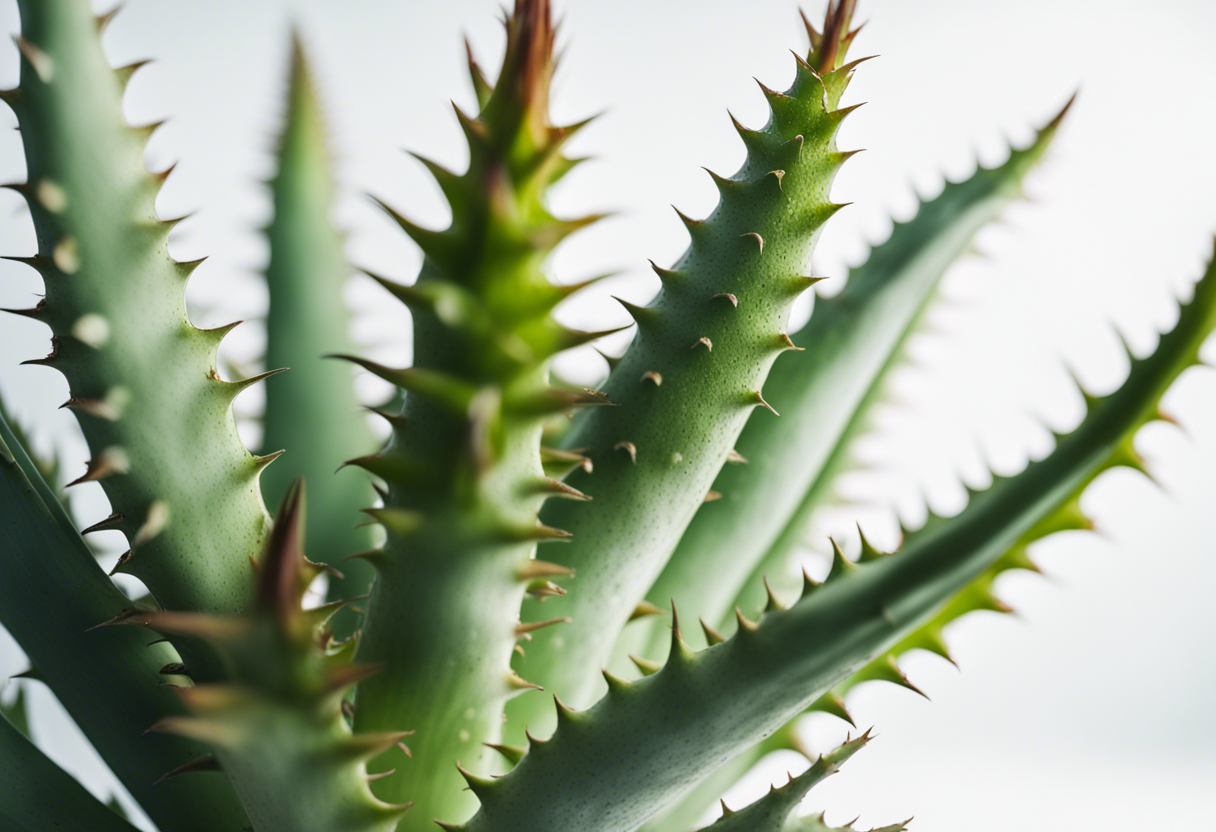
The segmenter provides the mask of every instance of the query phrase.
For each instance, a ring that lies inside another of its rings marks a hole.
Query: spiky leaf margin
[[[832,41],[812,50],[809,63],[796,55],[796,78],[784,94],[762,87],[772,114],[760,131],[737,127],[748,151],[743,167],[731,178],[712,175],[722,198],[710,216],[703,221],[685,220],[692,244],[671,270],[655,268],[663,284],[658,296],[646,308],[624,304],[638,325],[634,341],[605,383],[604,392],[617,406],[592,412],[576,426],[567,442],[594,461],[594,471],[575,470],[566,481],[595,500],[587,505],[551,504],[541,516],[546,523],[570,530],[573,541],[557,556],[578,575],[570,593],[526,613],[526,621],[556,615],[573,619],[565,628],[538,634],[517,666],[520,673],[578,705],[587,705],[601,688],[595,675],[608,659],[613,641],[664,564],[730,453],[749,415],[758,408],[772,410],[760,390],[776,357],[794,346],[785,332],[791,304],[816,279],[806,276],[809,258],[825,222],[842,207],[829,199],[833,178],[850,155],[835,148],[836,130],[852,108],[838,106],[857,61],[845,64],[851,1],[828,8]],[[540,697],[521,697],[509,711],[511,733],[548,730],[552,718]]]
[[[818,301],[810,324],[792,337],[808,353],[777,362],[769,381],[775,406],[792,418],[779,420],[750,419],[736,446],[744,463],[724,467],[714,485],[726,498],[700,510],[650,594],[648,599],[676,598],[680,605],[712,623],[706,631],[706,643],[713,643],[711,632],[732,632],[735,606],[754,613],[768,604],[766,587],[790,590],[783,579],[796,542],[804,539],[813,511],[827,500],[840,472],[848,468],[849,450],[885,389],[885,379],[929,306],[948,267],[971,246],[978,231],[999,216],[1021,194],[1024,177],[1043,159],[1072,100],[1025,149],[1012,149],[1009,160],[994,169],[981,168],[964,182],[948,183],[939,196],[921,205],[912,220],[896,224],[888,240],[874,249],[865,263],[850,272],[848,283],[839,295]],[[648,832],[692,823],[783,738],[780,748],[801,751],[792,725],[732,760],[662,816],[647,825]],[[910,687],[897,665],[884,655],[810,707],[852,722],[842,695],[863,680],[883,680]],[[668,644],[659,621],[631,627],[617,640],[615,666],[629,653],[661,661]],[[957,611],[908,636],[894,655],[919,646],[948,657],[940,629]],[[875,348],[874,330],[886,337],[886,349]],[[976,592],[990,586],[992,574],[977,580]],[[1022,558],[1002,559],[1002,569]],[[762,524],[748,522],[747,517],[763,517]]]
[[[143,729],[156,720],[183,712],[157,671],[180,658],[167,644],[152,644],[141,634],[90,629],[130,607],[131,602],[108,580],[67,514],[0,417],[0,550],[6,554],[0,560],[0,622],[24,650],[35,669],[26,675],[44,682],[114,773],[163,832],[213,832],[218,829],[239,829],[247,822],[234,794],[223,780],[153,786],[158,776],[202,753],[200,744],[177,738],[144,736]]]
[[[227,682],[173,688],[190,715],[164,718],[149,728],[151,732],[185,737],[211,745],[213,752],[168,773],[166,777],[216,769],[226,773],[256,829],[301,832],[392,832],[411,806],[387,804],[372,795],[365,762],[391,747],[403,761],[407,756],[403,733],[352,733],[343,710],[343,700],[354,684],[377,669],[352,663],[354,642],[335,643],[326,623],[342,602],[307,610],[302,607],[305,592],[324,567],[304,558],[304,497],[302,480],[297,482],[284,499],[259,569],[255,596],[248,613],[239,617],[156,611],[131,611],[112,620],[110,625],[140,625],[165,633],[204,640],[227,660]]]
[[[375,496],[366,475],[354,468],[333,473],[347,458],[372,451],[376,445],[364,415],[350,400],[352,378],[349,367],[322,358],[323,353],[354,351],[348,330],[352,322],[342,293],[351,271],[344,254],[344,240],[329,220],[333,197],[325,122],[299,34],[292,41],[287,117],[279,143],[279,169],[271,184],[275,215],[267,230],[271,256],[266,275],[268,295],[266,363],[293,369],[267,382],[262,453],[288,448],[284,458],[264,473],[261,486],[268,502],[278,504],[296,478],[303,476],[310,482],[309,537],[313,558],[338,569],[329,576],[329,600],[343,600],[367,593],[374,575],[367,562],[343,558],[373,546],[373,529],[354,520]],[[335,618],[334,629],[339,637],[349,636],[358,624],[358,616],[346,611]]]
[[[223,382],[215,368],[216,350],[231,326],[201,331],[189,322],[185,302],[186,281],[199,263],[177,263],[168,256],[167,240],[177,220],[160,221],[154,206],[164,175],[150,175],[142,163],[145,144],[156,125],[136,129],[123,122],[120,99],[135,67],[111,70],[101,48],[99,27],[86,0],[21,0],[20,87],[4,96],[16,114],[26,154],[28,183],[10,186],[28,201],[39,247],[34,257],[16,258],[40,271],[46,297],[25,314],[50,326],[53,344],[49,356],[30,362],[59,369],[68,380],[72,397],[63,405],[76,413],[93,456],[84,474],[69,485],[99,480],[114,512],[88,530],[107,528],[124,532],[131,546],[117,569],[142,579],[162,606],[183,610],[236,613],[245,601],[251,584],[250,559],[259,553],[270,523],[258,487],[259,473],[273,457],[253,457],[240,441],[230,409],[234,397],[262,377]],[[181,642],[193,673],[202,680],[217,672],[211,655]]]
[[[804,772],[796,777],[791,776],[785,785],[771,788],[767,794],[742,809],[732,811],[722,802],[723,814],[716,822],[704,828],[706,832],[785,832],[789,827],[794,812],[812,788],[827,777],[838,772],[841,765],[870,741],[869,732],[855,739],[847,739],[844,744],[821,756]]]
[[[735,448],[748,462],[724,467],[713,486],[724,498],[699,510],[668,565],[647,596],[655,604],[675,598],[687,614],[702,617],[716,627],[731,627],[735,605],[751,613],[765,604],[762,578],[773,580],[790,555],[790,539],[803,539],[809,516],[824,502],[855,436],[868,419],[890,371],[902,358],[905,345],[932,303],[946,269],[970,248],[976,234],[1021,195],[1023,178],[1043,158],[1067,109],[1067,105],[1025,149],[1012,150],[1008,162],[991,169],[982,168],[962,183],[948,183],[939,196],[921,205],[913,220],[896,224],[888,241],[875,248],[865,264],[851,271],[845,288],[834,297],[817,301],[810,323],[792,337],[795,344],[807,352],[779,359],[769,378],[770,401],[788,419],[750,419]],[[661,633],[653,632],[647,656],[666,646]]]
[[[469,832],[579,828],[591,832],[624,832],[637,826],[733,756],[776,730],[815,700],[937,615],[942,607],[1032,534],[1060,528],[1057,518],[1068,511],[1080,492],[1104,471],[1116,466],[1142,467],[1132,443],[1140,427],[1159,418],[1159,399],[1183,371],[1199,363],[1199,350],[1216,324],[1216,259],[1181,309],[1178,324],[1162,337],[1154,354],[1134,361],[1126,383],[1111,396],[1092,400],[1081,426],[1061,438],[1054,453],[1014,477],[998,477],[990,490],[974,494],[965,512],[951,519],[933,518],[923,530],[908,535],[900,552],[885,556],[871,550],[856,564],[837,551],[826,582],[805,581],[802,596],[788,609],[777,598],[758,624],[741,616],[735,636],[696,653],[688,647],[675,620],[668,661],[657,671],[633,684],[607,675],[608,694],[590,709],[577,713],[558,703],[558,729],[550,741],[533,740],[517,766],[501,780],[469,780],[483,807],[463,829]]]
[[[413,759],[404,762],[387,755],[371,762],[372,771],[386,774],[373,788],[387,800],[417,803],[406,824],[463,819],[476,808],[454,764],[481,772],[495,759],[485,744],[499,741],[505,700],[531,686],[510,670],[516,643],[538,636],[536,624],[561,625],[560,615],[521,629],[518,616],[525,592],[559,592],[550,579],[569,572],[534,559],[538,542],[564,539],[566,532],[539,524],[536,514],[545,499],[587,499],[546,472],[540,444],[546,419],[572,408],[607,404],[599,393],[550,387],[547,370],[552,355],[601,335],[569,331],[556,323],[551,312],[573,289],[550,284],[542,267],[556,244],[595,219],[563,220],[546,208],[546,192],[575,165],[561,150],[581,125],[557,128],[549,122],[548,103],[555,35],[548,0],[518,0],[507,22],[507,50],[494,87],[471,65],[482,111],[475,119],[457,110],[470,150],[469,170],[459,175],[424,159],[453,210],[451,226],[441,232],[422,229],[389,208],[390,215],[424,252],[424,265],[415,285],[379,281],[411,310],[414,322],[414,367],[397,371],[356,358],[357,363],[403,390],[404,410],[385,414],[392,427],[392,440],[382,453],[352,461],[386,482],[385,505],[366,512],[387,529],[384,548],[363,554],[378,570],[359,652],[360,661],[385,665],[384,671],[359,686],[354,723],[359,730],[412,730]]]

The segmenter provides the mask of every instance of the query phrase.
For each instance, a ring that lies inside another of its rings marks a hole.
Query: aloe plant
[[[350,523],[351,514],[368,505],[375,494],[366,478],[351,470],[334,474],[334,470],[352,456],[376,449],[370,427],[350,398],[350,369],[322,359],[322,351],[351,351],[353,346],[343,291],[351,269],[344,256],[344,240],[329,222],[332,194],[325,122],[301,44],[294,40],[288,97],[288,111],[279,149],[280,168],[271,185],[275,216],[266,230],[272,256],[266,273],[269,296],[266,365],[292,369],[268,381],[261,453],[267,455],[292,447],[310,447],[310,453],[294,455],[267,469],[261,481],[268,503],[279,503],[296,477],[303,475],[312,483],[309,518],[313,557],[334,567],[329,576],[329,598],[344,600],[367,592],[373,577],[370,567],[362,561],[342,561],[350,553],[371,547],[373,528]],[[334,621],[347,636],[357,622],[347,613]]]
[[[877,679],[911,687],[897,660],[913,648],[949,656],[942,627],[974,609],[1004,609],[991,587],[1002,571],[1034,568],[1027,546],[1057,531],[1088,527],[1078,499],[1094,478],[1116,465],[1144,469],[1133,441],[1216,324],[1216,266],[1210,266],[1151,356],[1134,358],[1125,384],[1106,398],[1087,397],[1087,415],[1046,457],[970,496],[963,512],[905,531],[899,551],[883,554],[864,539],[857,560],[836,549],[827,580],[784,584],[815,509],[822,505],[947,269],[1012,201],[1053,140],[1068,106],[1004,163],[948,186],[853,269],[841,294],[818,299],[807,327],[788,332],[790,305],[814,284],[808,259],[833,213],[832,178],[852,154],[835,146],[852,73],[853,1],[831,0],[820,27],[803,18],[810,43],[784,93],[762,87],[771,117],[755,130],[735,123],[748,157],[733,176],[712,175],[721,199],[706,219],[683,217],[691,245],[670,268],[654,266],[663,287],[647,306],[625,305],[637,328],[600,390],[571,388],[550,378],[553,356],[607,335],[560,327],[553,309],[592,280],[559,286],[547,276],[550,252],[596,217],[560,218],[548,209],[548,191],[580,162],[562,152],[581,124],[555,127],[548,114],[556,35],[547,0],[517,0],[506,21],[506,52],[494,82],[468,57],[479,113],[456,112],[470,151],[464,174],[423,159],[451,206],[451,226],[433,231],[408,219],[409,194],[375,197],[425,257],[414,283],[372,276],[414,315],[414,365],[392,369],[359,356],[342,296],[350,266],[328,215],[333,192],[322,109],[296,41],[273,195],[266,374],[231,382],[216,367],[216,349],[229,328],[197,330],[185,314],[184,283],[197,264],[173,262],[153,203],[162,179],[142,167],[147,129],[125,125],[119,105],[131,69],[110,69],[87,0],[21,0],[21,84],[3,95],[18,116],[29,180],[13,187],[29,201],[39,249],[18,259],[41,272],[46,298],[19,313],[47,323],[53,343],[42,363],[63,372],[93,458],[77,482],[100,481],[114,513],[82,531],[26,451],[21,433],[0,415],[0,619],[32,663],[21,685],[46,684],[160,831],[403,832],[440,827],[478,832],[676,832],[692,828],[769,751],[788,748],[808,757],[805,771],[746,807],[723,808],[714,832],[831,832],[823,817],[798,815],[805,794],[871,740],[868,731],[819,756],[805,747],[795,721],[810,710],[852,721],[844,697],[854,685]],[[0,723],[0,818],[8,829],[133,828],[49,761],[26,735],[20,700]],[[283,363],[294,368],[269,387],[263,451],[255,457],[237,439],[231,399]],[[122,531],[131,546],[117,567],[142,579],[150,596],[133,602],[106,577],[80,535],[102,527]],[[330,352],[396,385],[393,404],[372,409],[391,429],[379,450],[350,390],[349,367],[321,355]],[[327,572],[330,599],[308,605],[307,589]],[[272,522],[262,491],[282,507]]]

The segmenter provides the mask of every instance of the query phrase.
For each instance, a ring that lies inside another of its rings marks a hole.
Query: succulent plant
[[[356,354],[342,292],[350,268],[328,215],[332,192],[322,113],[297,42],[273,192],[267,362],[294,368],[269,385],[262,452],[252,455],[239,440],[230,406],[240,391],[278,371],[225,381],[217,367],[217,347],[231,326],[201,331],[187,317],[184,284],[199,263],[174,262],[153,203],[163,180],[142,163],[149,128],[124,124],[120,99],[134,68],[110,69],[88,0],[21,0],[21,84],[3,95],[18,117],[29,177],[13,187],[30,205],[38,251],[17,259],[41,273],[46,297],[22,313],[50,326],[51,353],[34,361],[62,372],[92,456],[79,482],[99,481],[113,511],[81,531],[55,490],[55,469],[32,461],[21,433],[0,412],[0,620],[31,660],[27,678],[47,686],[161,832],[402,832],[439,826],[471,832],[676,832],[697,827],[721,796],[769,751],[786,748],[808,756],[805,772],[704,828],[722,832],[821,832],[825,819],[796,812],[807,791],[869,742],[868,731],[821,755],[807,749],[794,720],[812,710],[853,722],[843,697],[857,683],[879,679],[912,688],[897,660],[914,648],[949,657],[942,627],[974,609],[1004,610],[991,588],[1002,571],[1034,568],[1027,546],[1060,530],[1088,528],[1078,497],[1097,476],[1116,465],[1144,470],[1133,441],[1216,324],[1216,267],[1210,266],[1151,356],[1133,358],[1125,384],[1105,398],[1086,397],[1086,417],[1047,456],[971,495],[963,511],[905,531],[898,552],[882,553],[863,537],[857,559],[835,547],[827,579],[784,584],[816,508],[822,505],[947,269],[1013,200],[1053,139],[1068,105],[1025,147],[920,205],[797,333],[787,331],[791,305],[816,282],[807,265],[821,231],[837,210],[831,181],[852,153],[836,148],[855,35],[852,0],[831,0],[819,28],[803,17],[811,45],[784,93],[761,87],[772,113],[762,128],[735,125],[748,153],[736,174],[713,176],[721,201],[705,220],[682,216],[691,244],[671,268],[653,266],[663,286],[649,305],[624,304],[637,330],[599,389],[574,388],[551,377],[553,356],[609,335],[559,326],[553,309],[592,281],[558,286],[546,276],[550,252],[597,217],[560,218],[548,210],[548,191],[580,161],[562,154],[579,125],[553,126],[548,115],[555,35],[548,0],[517,0],[506,20],[506,54],[493,84],[469,55],[479,114],[456,113],[469,147],[469,169],[459,174],[423,159],[452,208],[449,228],[427,230],[397,211],[409,198],[383,194],[382,206],[425,255],[420,275],[409,285],[371,276],[413,314],[414,364],[391,369]],[[96,800],[29,742],[21,700],[0,721],[0,818],[6,829],[131,829],[122,814]],[[349,367],[321,356],[343,357],[398,388],[391,404],[372,410],[391,430],[381,448],[355,410]],[[141,579],[150,594],[132,601],[106,575],[81,535],[104,528],[121,530],[130,545],[115,569]],[[311,605],[306,590],[327,573],[328,600]],[[262,497],[283,507],[272,521]],[[302,473],[312,493],[307,523]]]

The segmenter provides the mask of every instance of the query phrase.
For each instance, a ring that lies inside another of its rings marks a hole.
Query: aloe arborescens
[[[271,372],[231,382],[216,369],[216,348],[229,327],[200,331],[186,317],[184,283],[197,264],[173,262],[153,203],[162,179],[143,169],[144,130],[123,123],[119,103],[132,69],[109,68],[87,0],[21,0],[21,84],[3,95],[17,114],[29,175],[13,187],[29,202],[39,249],[22,260],[42,274],[46,297],[22,313],[50,326],[52,350],[38,362],[63,372],[92,455],[81,481],[100,481],[114,511],[80,532],[14,431],[0,420],[0,621],[28,653],[31,676],[49,687],[161,832],[403,832],[440,826],[472,832],[679,832],[690,827],[770,749],[805,750],[793,722],[808,709],[851,720],[843,695],[862,680],[906,681],[896,659],[912,648],[948,655],[941,628],[972,609],[1000,609],[991,582],[1006,569],[1033,569],[1026,546],[1058,530],[1086,527],[1079,494],[1111,466],[1143,467],[1132,442],[1216,323],[1216,269],[1209,267],[1174,327],[1110,397],[1089,399],[1085,419],[1044,458],[974,494],[961,514],[906,531],[898,552],[882,553],[864,540],[857,560],[837,549],[825,582],[782,583],[802,537],[947,268],[1013,199],[1056,135],[1063,111],[1003,164],[949,185],[852,271],[843,293],[819,300],[805,329],[788,332],[789,307],[817,281],[808,271],[813,246],[836,210],[831,181],[851,154],[835,146],[850,76],[854,2],[832,0],[787,91],[763,90],[771,115],[758,129],[735,123],[748,155],[732,177],[713,175],[721,200],[706,219],[683,217],[691,245],[670,268],[655,265],[662,289],[648,306],[625,305],[637,329],[600,390],[570,388],[549,378],[552,357],[607,334],[562,328],[552,311],[575,290],[547,280],[549,253],[596,218],[560,218],[548,210],[548,191],[579,162],[563,153],[578,126],[554,126],[548,116],[555,33],[547,0],[515,0],[502,67],[492,83],[469,55],[479,113],[456,112],[470,151],[464,174],[423,159],[451,206],[451,226],[431,231],[405,218],[407,197],[380,193],[384,209],[425,255],[414,283],[372,276],[414,315],[413,366],[391,369],[356,354],[341,296],[349,267],[327,215],[332,192],[320,108],[297,43],[270,229],[268,361],[296,367],[269,387],[264,452],[255,457],[239,442],[229,407],[235,395]],[[13,715],[0,728],[0,808],[6,828],[132,828],[41,755]],[[822,832],[825,821],[795,811],[809,789],[869,741],[865,733],[808,762],[806,772],[705,828],[721,832]],[[320,356],[332,352],[398,387],[392,404],[374,410],[392,429],[379,451],[354,411],[346,365]],[[80,535],[101,527],[123,531],[130,545],[118,568],[142,579],[151,594],[132,602],[108,580]],[[306,606],[307,587],[328,570],[330,599]],[[259,481],[283,445],[282,475]],[[306,514],[301,472],[309,473],[313,508]],[[272,523],[261,488],[283,507]],[[305,528],[318,564],[304,557]]]

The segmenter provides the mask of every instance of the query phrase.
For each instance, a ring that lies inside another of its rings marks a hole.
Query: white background
[[[1008,473],[1051,448],[1048,428],[1069,429],[1082,413],[1066,364],[1096,393],[1114,389],[1127,369],[1117,330],[1138,354],[1150,350],[1210,254],[1216,219],[1216,6],[1207,2],[863,0],[855,55],[882,55],[862,67],[844,103],[870,102],[845,124],[840,147],[868,149],[841,173],[833,196],[856,203],[832,221],[815,260],[825,294],[916,202],[983,163],[997,164],[1079,86],[1082,93],[1046,166],[1029,183],[1036,203],[1020,205],[979,241],[988,258],[968,257],[949,274],[943,302],[892,385],[900,404],[888,406],[860,450],[878,469],[845,482],[849,508],[825,512],[822,530],[846,534],[858,517],[879,542],[894,543],[893,508],[915,525],[928,504],[948,514],[962,506],[961,481],[983,484],[986,464]],[[1216,371],[1189,370],[1165,401],[1185,429],[1154,425],[1138,441],[1162,488],[1126,471],[1104,476],[1083,500],[1103,534],[1061,534],[1036,548],[1050,579],[1012,575],[999,588],[1019,616],[974,615],[949,633],[962,674],[933,656],[909,656],[903,667],[933,702],[887,685],[864,685],[850,700],[859,725],[874,725],[881,738],[807,800],[836,823],[861,814],[860,829],[917,815],[912,829],[945,832],[1216,827],[1216,528]],[[197,209],[171,241],[179,260],[211,255],[189,288],[196,324],[253,318],[225,343],[231,362],[256,364],[266,295],[256,279],[267,253],[256,229],[268,216],[269,149],[280,115],[289,20],[299,22],[321,81],[343,194],[335,218],[348,231],[351,260],[405,281],[413,278],[420,256],[361,195],[375,193],[425,224],[447,220],[438,191],[403,147],[460,167],[466,155],[448,100],[473,108],[459,38],[467,32],[491,73],[502,50],[496,3],[485,0],[283,2],[132,0],[110,27],[104,43],[114,63],[157,57],[131,84],[126,113],[136,123],[171,117],[150,142],[148,161],[153,170],[180,161],[157,203],[163,217]],[[571,149],[600,157],[563,185],[554,202],[561,214],[616,208],[623,213],[568,242],[553,261],[554,280],[570,282],[614,268],[626,275],[563,314],[572,325],[621,321],[606,293],[643,301],[656,289],[644,258],[670,264],[686,243],[669,202],[694,215],[708,213],[716,195],[700,164],[729,174],[743,157],[724,110],[755,126],[765,117],[753,76],[776,88],[793,78],[793,50],[806,46],[793,0],[570,0],[559,4],[567,53],[553,101],[558,122],[609,110]],[[16,363],[45,352],[46,330],[10,315],[0,323],[0,388],[22,421],[35,423],[42,451],[55,439],[72,473],[85,455],[71,416],[54,409],[68,394],[57,373]],[[382,360],[407,361],[408,320],[373,288],[355,281],[351,289],[359,340]],[[103,796],[115,788],[81,740],[69,734],[44,692],[31,685],[37,704],[36,735],[52,756]],[[18,199],[0,200],[0,252],[30,254],[33,238]],[[0,263],[0,307],[29,305],[38,280],[23,266]],[[0,174],[19,181],[23,171],[18,135],[0,135]],[[599,359],[584,354],[563,361],[563,372],[591,383],[603,369]],[[81,520],[91,522],[107,512],[93,484],[75,499]],[[18,650],[6,639],[0,646],[0,677],[24,668]],[[16,51],[0,45],[0,82],[16,78]],[[841,738],[838,724],[811,725],[817,744]],[[0,3],[0,31],[17,31],[14,3]],[[728,800],[734,807],[765,787],[759,780]],[[238,402],[243,414],[257,414],[259,392]]]

